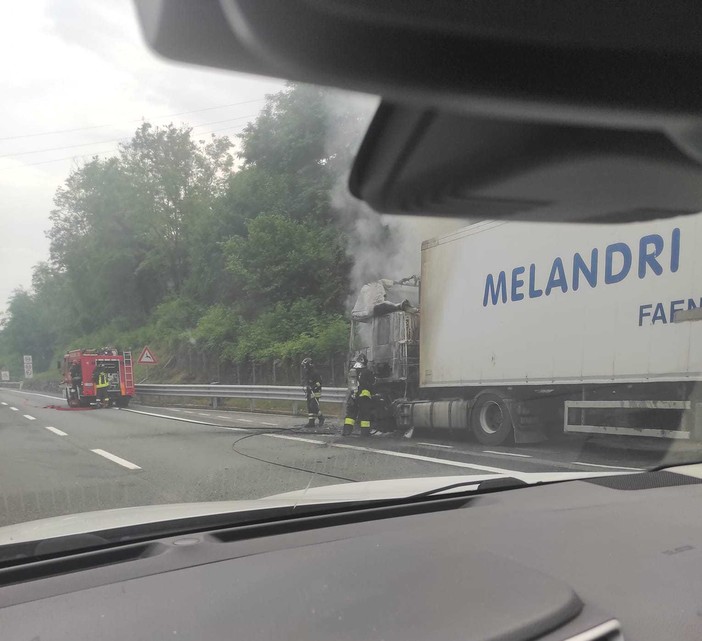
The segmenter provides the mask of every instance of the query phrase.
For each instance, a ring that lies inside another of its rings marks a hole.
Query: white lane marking
[[[581,462],[572,462],[572,464],[577,465],[593,467],[609,469],[639,471],[643,471],[643,468],[630,467],[622,466],[613,466],[600,464],[596,464]]]
[[[177,408],[171,408],[170,407],[171,411],[179,412],[183,411],[181,409]]]
[[[45,430],[46,429],[60,436],[67,436],[67,433],[66,433],[61,430],[51,426],[45,426]]]
[[[313,444],[328,444],[324,441],[299,437],[291,436],[279,434],[263,434],[266,436],[273,438],[278,438],[288,440],[303,442]],[[328,445],[333,445],[332,443]]]
[[[332,447],[385,455],[393,457],[402,458],[468,469],[472,469],[491,473],[507,475],[518,477],[521,472],[496,467],[465,463],[463,462],[407,453],[336,443],[328,443],[323,441],[279,434],[269,434],[264,436],[275,438],[305,442],[315,444],[324,444]]]
[[[239,421],[249,423],[254,423],[255,421],[249,419],[241,418],[234,416],[230,416],[218,415],[214,417],[225,420]],[[272,423],[261,421],[257,421],[262,425],[274,427],[278,427],[280,425],[277,423]]]
[[[8,406],[8,403],[4,402],[2,402],[0,403],[4,406]]]
[[[100,449],[93,449],[91,451],[105,458],[126,468],[131,470],[135,470],[142,469],[137,465],[126,460],[120,457],[114,455],[104,450]]]
[[[501,455],[517,457],[526,458],[532,458],[532,456],[530,455],[521,454],[509,452],[504,452],[487,450],[483,450],[484,453],[496,454]]]
[[[446,465],[450,466],[477,470],[491,473],[517,476],[515,471],[496,467],[465,463],[463,462],[401,452],[369,448],[365,447],[335,443],[333,446],[344,449],[348,449],[373,453],[384,454],[384,455]]]
[[[5,390],[10,391],[15,393],[29,395],[39,396],[49,398],[56,400],[65,400],[65,396],[58,396],[39,393],[26,391],[22,390]]]
[[[10,406],[10,409],[13,411],[19,411],[18,408],[14,407],[15,406]]]
[[[225,430],[234,431],[247,432],[248,430],[241,428],[237,428],[228,426],[224,426],[188,418],[161,414],[136,410],[129,408],[117,408],[121,411],[129,412],[139,414],[183,422],[201,425],[205,425],[209,427],[213,427]]]
[[[198,413],[198,415],[203,416],[209,417],[210,415],[207,413]]]
[[[447,449],[454,449],[454,447],[449,445],[438,444],[425,442],[415,442],[419,445],[422,445]]]
[[[31,421],[37,420],[34,417],[30,415],[23,415],[23,417]]]

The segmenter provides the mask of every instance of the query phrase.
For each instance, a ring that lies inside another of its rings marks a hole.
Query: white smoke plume
[[[454,231],[471,223],[469,219],[441,218],[430,216],[414,216],[381,215],[351,196],[348,187],[348,177],[350,166],[379,102],[378,98],[366,95],[331,92],[328,99],[330,124],[326,150],[346,166],[333,190],[332,204],[349,236],[349,244],[347,251],[354,261],[351,276],[352,295],[349,304],[353,305],[356,295],[364,284],[383,277],[396,280],[420,273],[420,251],[422,241]]]

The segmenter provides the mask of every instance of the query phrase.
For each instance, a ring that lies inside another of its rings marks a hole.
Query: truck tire
[[[69,393],[68,389],[66,389],[65,392],[65,396],[68,406],[72,408],[74,407],[78,407],[79,402],[77,397],[74,395]]]
[[[120,408],[124,408],[128,407],[130,401],[130,397],[120,397],[116,399],[115,400],[115,405]]]
[[[476,400],[471,410],[470,420],[472,432],[480,443],[486,445],[500,445],[513,438],[513,424],[510,412],[504,397],[494,392],[487,392],[480,395]]]

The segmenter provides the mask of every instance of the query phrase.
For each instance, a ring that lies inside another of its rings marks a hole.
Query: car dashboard
[[[280,522],[220,529],[134,543],[12,566],[0,570],[0,628],[4,639],[78,640],[83,639],[267,639],[382,640],[587,641],[699,639],[702,633],[702,517],[699,510],[702,486],[698,465],[677,470],[621,475],[514,489],[457,499],[438,498],[414,508],[349,510],[333,517],[304,516]]]

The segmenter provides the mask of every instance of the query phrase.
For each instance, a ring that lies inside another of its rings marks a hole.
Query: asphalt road
[[[341,438],[339,421],[331,418],[322,429],[308,430],[301,419],[288,416],[209,410],[136,406],[127,410],[111,409],[68,410],[63,399],[32,393],[0,389],[0,526],[57,515],[140,505],[258,498],[282,492],[325,484],[393,478],[529,472],[596,472],[641,469],[655,465],[679,443],[566,436],[554,442],[530,446],[486,447],[463,435],[414,434],[412,438],[378,435],[366,440],[358,437]],[[676,454],[689,457],[689,443]]]

